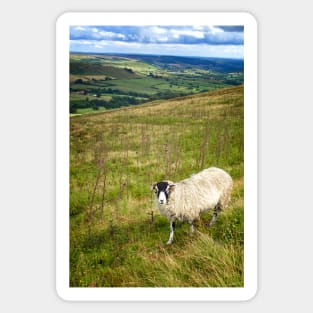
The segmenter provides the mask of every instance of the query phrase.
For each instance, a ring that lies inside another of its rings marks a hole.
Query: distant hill
[[[75,75],[102,75],[116,78],[117,79],[125,79],[136,78],[141,77],[135,73],[131,70],[126,68],[119,68],[112,66],[107,66],[99,64],[88,63],[84,62],[70,62],[70,74]]]
[[[196,68],[213,71],[226,73],[233,72],[239,72],[243,71],[244,67],[244,61],[241,59],[233,59],[215,58],[193,57],[172,56],[154,55],[144,55],[128,54],[123,56],[145,62],[162,67],[163,68],[176,67],[180,69],[180,70],[190,68]]]

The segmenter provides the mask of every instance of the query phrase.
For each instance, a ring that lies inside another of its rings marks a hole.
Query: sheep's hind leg
[[[171,219],[170,224],[170,234],[169,239],[167,243],[168,245],[171,244],[172,244],[174,236],[175,226],[175,221],[172,221]]]
[[[190,233],[192,236],[195,230],[194,226],[193,221],[189,221],[190,227]]]
[[[209,227],[213,226],[215,223],[217,218],[221,211],[221,208],[219,203],[215,206],[214,210],[213,215],[209,224]]]

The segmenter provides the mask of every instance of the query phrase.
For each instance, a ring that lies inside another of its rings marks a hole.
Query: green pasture
[[[70,225],[70,272],[69,283],[71,287],[242,287],[244,280],[244,211],[243,202],[244,194],[243,85],[169,100],[158,101],[135,106],[97,113],[70,117],[70,201],[69,205]],[[235,182],[230,207],[222,213],[212,228],[207,227],[211,212],[206,213],[196,223],[196,233],[191,237],[189,233],[189,226],[178,222],[173,245],[169,246],[165,245],[169,234],[169,224],[166,218],[160,215],[154,204],[154,197],[149,188],[153,182],[167,179],[178,181],[210,166],[217,166],[229,172]],[[143,81],[143,88],[153,89],[151,81]]]

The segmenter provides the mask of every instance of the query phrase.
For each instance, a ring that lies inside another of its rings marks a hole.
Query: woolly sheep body
[[[167,181],[170,187],[168,194],[168,201],[164,204],[160,204],[157,200],[157,205],[160,213],[168,218],[171,223],[171,235],[168,243],[171,243],[173,239],[175,220],[184,221],[189,222],[193,229],[193,221],[199,218],[200,214],[211,209],[214,209],[214,213],[211,221],[210,226],[214,223],[216,218],[220,211],[228,206],[233,184],[232,177],[222,169],[211,167],[191,176],[177,183],[173,184],[169,181]]]

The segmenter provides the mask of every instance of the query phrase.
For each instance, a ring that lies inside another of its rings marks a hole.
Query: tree
[[[83,80],[81,79],[77,79],[73,82],[76,84],[83,84]]]

